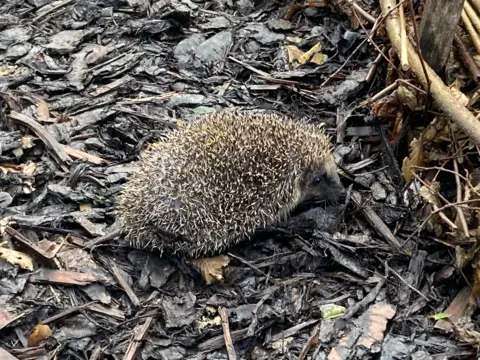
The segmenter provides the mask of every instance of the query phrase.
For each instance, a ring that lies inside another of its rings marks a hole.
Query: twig
[[[400,25],[401,49],[400,55],[401,67],[403,71],[408,71],[409,69],[408,59],[407,44],[406,24],[405,19],[403,3],[399,8],[400,21]]]
[[[441,167],[435,166],[429,167],[425,167],[413,165],[412,167],[417,168],[423,170],[437,170],[451,173],[455,175],[456,173],[455,171],[451,170]],[[469,185],[471,185],[470,181],[467,178],[460,174],[458,174],[462,180],[466,181]]]
[[[313,344],[314,344],[319,341],[318,340],[319,333],[320,329],[319,325],[316,325],[312,333],[312,334],[305,344],[302,350],[297,359],[298,360],[304,360]]]
[[[463,200],[461,184],[459,174],[458,163],[456,159],[454,159],[453,161],[454,169],[455,173],[456,171],[455,177],[457,188],[457,202],[461,201]],[[455,208],[457,212],[458,218],[464,232],[465,237],[468,238],[470,237],[468,227],[463,210],[462,208],[458,207],[459,208]]]
[[[269,78],[273,78],[271,75],[263,71],[259,70],[254,67],[250,65],[231,56],[230,56],[227,58],[239,64],[253,72],[261,76]]]
[[[372,24],[375,24],[376,19],[361,7],[357,4],[355,0],[352,0],[351,2],[353,10],[359,14],[366,20]]]
[[[452,230],[456,230],[458,228],[445,214],[441,211],[439,211],[438,214],[442,219]],[[434,211],[440,210],[439,209],[438,205],[432,203],[431,205],[433,206]]]
[[[136,326],[133,330],[133,335],[126,352],[122,360],[131,360],[135,359],[138,351],[144,339],[147,334],[154,319],[153,316],[146,319],[144,323]]]
[[[43,13],[40,14],[32,20],[32,23],[36,23],[37,22],[44,17],[56,11],[57,10],[74,2],[74,0],[66,0],[62,2],[48,10]]]
[[[377,21],[375,25],[373,27],[371,31],[367,36],[348,57],[342,65],[322,83],[319,87],[321,88],[323,87],[342,70],[347,65],[350,60],[362,47],[367,41],[370,41],[377,29],[381,22]]]
[[[468,0],[475,8],[479,13],[480,11],[480,0]]]
[[[112,262],[108,263],[110,264],[107,263],[108,266],[110,271],[114,276],[119,284],[123,289],[127,295],[134,306],[137,307],[140,305],[140,301],[133,290],[125,277],[124,278],[123,271],[119,268],[118,268],[116,264]]]
[[[269,343],[272,343],[277,341],[294,335],[305,328],[319,322],[319,320],[317,319],[311,319],[285,330],[273,335],[270,339]]]
[[[321,88],[324,86],[342,70],[350,60],[361,48],[366,42],[372,43],[372,44],[377,50],[382,57],[386,59],[386,60],[393,68],[397,68],[396,67],[377,45],[372,41],[373,36],[378,28],[383,22],[387,18],[384,15],[381,19],[377,19],[372,29],[369,34],[362,24],[355,11],[354,14],[359,22],[360,25],[367,35],[367,36],[357,47],[349,56],[342,65],[321,84],[320,87]],[[395,7],[392,11],[401,4],[407,0],[402,0],[400,4]]]
[[[480,54],[480,38],[472,23],[464,9],[463,8],[461,15],[461,17],[467,32],[468,33],[477,52],[478,53]]]
[[[252,320],[248,328],[247,335],[247,336],[251,337],[254,336],[257,324],[258,324],[258,318],[257,314],[260,308],[265,302],[268,298],[269,298],[278,290],[279,286],[274,286],[266,290],[264,295],[258,302],[252,312]]]
[[[396,67],[392,62],[384,53],[383,49],[382,49],[373,41],[372,41],[374,29],[375,29],[375,24],[370,33],[372,36],[371,38],[364,39],[366,40],[373,45],[378,52],[379,52],[379,56],[383,57],[392,67],[392,68],[396,68]],[[358,21],[363,31],[367,34],[368,34],[368,32],[361,22],[356,13],[354,13],[354,14]],[[355,52],[363,45],[363,41],[357,48],[354,52]],[[380,24],[385,19],[383,18],[377,23]],[[350,57],[345,61],[347,62],[350,58]]]
[[[454,36],[454,44],[463,60],[464,64],[473,76],[473,80],[478,84],[480,79],[480,69],[469,53],[467,49],[461,39],[457,32]]]
[[[430,299],[422,293],[420,291],[409,284],[408,284],[406,280],[405,280],[395,271],[391,268],[389,266],[389,271],[390,271],[399,278],[401,282],[402,282],[413,291],[419,295],[427,301],[430,301]]]
[[[98,300],[96,300],[74,307],[69,307],[66,309],[48,318],[41,321],[40,324],[45,324],[45,325],[63,318],[80,311],[81,310],[90,306],[98,302]]]
[[[409,63],[424,88],[428,87],[430,81],[430,86],[431,94],[437,105],[443,111],[447,117],[459,125],[459,126],[475,143],[480,144],[480,129],[479,122],[467,108],[458,102],[448,87],[444,84],[442,80],[431,68],[428,64],[425,64],[425,69],[428,74],[429,82],[428,82],[422,67],[422,63],[413,46],[408,42],[408,49]],[[395,0],[381,0],[380,3],[382,8],[382,12],[387,16],[386,26],[389,37],[392,44],[397,53],[400,51],[400,44],[398,15],[394,12],[388,15],[397,4]]]
[[[468,17],[475,28],[478,34],[479,31],[480,33],[480,19],[475,11],[468,1],[465,1],[464,4],[464,10],[468,16]]]
[[[476,203],[480,203],[480,199],[472,199],[468,200],[465,200],[460,202],[452,203],[447,204],[434,211],[430,213],[426,220],[424,220],[417,230],[412,233],[406,240],[404,244],[408,243],[415,234],[420,232],[426,224],[431,218],[431,217],[440,212],[448,208],[457,206],[465,204]],[[475,209],[480,209],[480,207],[475,207]]]
[[[366,308],[365,307],[376,299],[380,291],[383,287],[385,283],[388,276],[388,272],[389,268],[387,266],[387,272],[386,276],[382,277],[371,291],[360,301],[355,304],[349,308],[347,312],[343,314],[340,318],[344,321],[350,319],[362,309]]]
[[[386,225],[380,218],[376,212],[370,207],[366,207],[359,192],[353,191],[351,194],[351,198],[356,207],[358,207],[362,212],[366,219],[370,224],[379,234],[383,236],[386,241],[393,247],[397,249],[401,249],[400,243],[398,241]]]
[[[85,247],[83,248],[91,249],[98,245],[113,239],[121,235],[121,230],[117,229],[109,233],[91,240],[83,246]]]
[[[388,93],[396,89],[399,85],[399,84],[403,84],[410,87],[415,90],[425,95],[427,94],[425,91],[412,84],[405,80],[401,79],[397,79],[395,82],[382,90],[368,100],[367,101],[368,103],[372,103],[378,100],[383,97]]]
[[[270,278],[270,276],[251,263],[244,259],[231,253],[228,253],[229,256],[238,260],[251,268],[256,271],[260,274],[264,276],[275,284],[279,282],[276,279]]]
[[[230,332],[229,326],[228,315],[226,309],[223,307],[219,307],[218,310],[219,313],[221,318],[224,338],[227,352],[229,359],[230,360],[235,360],[237,359]]]
[[[416,173],[412,173],[413,177],[414,177],[424,186],[428,188],[431,192],[435,192],[435,191],[432,187],[419,177]],[[446,204],[450,204],[450,203],[444,196],[439,193],[437,193],[438,197],[443,200]],[[433,181],[435,181],[438,174],[438,172],[435,176]]]
[[[365,82],[369,83],[373,78],[376,72],[378,65],[381,61],[383,57],[383,53],[379,53],[373,62],[371,67],[370,68],[368,73],[365,78]]]
[[[29,116],[19,113],[15,111],[11,111],[9,116],[13,119],[28,127],[43,141],[47,148],[49,148],[54,156],[65,171],[68,171],[68,168],[64,165],[68,165],[71,161],[71,158],[67,154],[64,149],[62,144],[61,144],[40,124]]]
[[[436,193],[436,195],[442,199],[445,203],[450,204],[450,202],[444,197],[439,193],[435,191],[432,187],[421,179],[416,173],[412,171],[412,176],[416,178],[419,182],[421,182],[423,186],[427,187],[432,193]],[[444,221],[452,230],[456,230],[457,226],[441,211],[438,212],[439,215]],[[440,209],[438,205],[434,203],[431,203],[432,207],[433,207],[434,211],[438,211]]]

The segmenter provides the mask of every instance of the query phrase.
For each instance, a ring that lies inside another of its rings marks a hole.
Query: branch
[[[444,112],[447,117],[459,125],[466,134],[476,143],[480,145],[480,124],[470,111],[459,103],[455,98],[439,76],[434,72],[428,64],[425,64],[427,74],[430,81],[430,88],[433,99],[438,107]],[[400,26],[398,9],[392,10],[397,5],[396,0],[380,0],[383,15],[386,16],[386,27],[391,42],[397,54],[401,54],[401,47]],[[408,40],[407,47],[409,63],[411,68],[424,88],[428,87],[426,76],[422,68],[421,60],[410,42]]]

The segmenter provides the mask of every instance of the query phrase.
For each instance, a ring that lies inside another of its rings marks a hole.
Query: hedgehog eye
[[[317,185],[321,183],[322,181],[323,176],[319,175],[317,176],[315,176],[312,182],[315,185]]]

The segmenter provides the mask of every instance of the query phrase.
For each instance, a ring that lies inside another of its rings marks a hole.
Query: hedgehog
[[[188,258],[217,255],[228,248],[250,239],[257,229],[268,228],[286,219],[297,206],[307,200],[324,200],[330,204],[335,203],[344,195],[345,190],[341,183],[334,160],[330,137],[326,135],[322,125],[316,125],[275,114],[255,112],[228,111],[224,110],[202,116],[183,126],[166,134],[164,139],[140,155],[140,169],[131,175],[121,193],[118,210],[120,225],[125,238],[134,248],[158,250],[162,253],[181,254]]]

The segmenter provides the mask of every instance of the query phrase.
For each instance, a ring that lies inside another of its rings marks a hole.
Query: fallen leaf
[[[308,61],[312,62],[314,56],[316,55],[320,56],[318,62],[315,63],[319,65],[320,65],[324,63],[325,56],[321,53],[322,48],[321,43],[317,43],[300,57],[299,62],[300,64],[304,64],[308,62]]]
[[[395,92],[387,96],[381,98],[375,102],[371,106],[371,112],[373,116],[378,117],[390,119],[394,119],[403,118],[403,105],[399,101],[398,97],[396,96],[396,92]]]
[[[404,158],[402,166],[402,174],[406,182],[408,182],[413,178],[412,171],[415,173],[416,171],[414,166],[424,166],[423,147],[423,143],[422,136],[418,139],[413,139],[410,144],[410,157]]]
[[[293,341],[294,338],[291,336],[289,337],[283,338],[269,344],[268,347],[272,349],[282,351],[287,348],[288,348],[289,344]]]
[[[324,63],[326,59],[326,57],[321,51],[322,48],[321,43],[318,43],[306,52],[304,52],[294,45],[286,45],[285,48],[286,53],[289,64],[295,67],[305,64],[308,62],[313,63],[320,65]]]
[[[0,235],[4,235],[6,227],[11,225],[12,224],[16,223],[15,222],[11,220],[11,216],[8,216],[1,219],[0,220]]]
[[[459,341],[466,343],[469,343],[477,347],[479,346],[480,342],[480,332],[476,331],[474,323],[469,319],[462,318],[459,321],[452,324],[454,332]]]
[[[35,172],[37,168],[37,165],[33,162],[29,162],[23,166],[22,173],[27,176],[32,176]]]
[[[0,67],[0,77],[2,76],[6,76],[14,74],[17,69],[17,66],[9,66],[5,65],[5,66]]]
[[[391,144],[395,144],[397,142],[403,127],[404,122],[403,121],[403,115],[402,111],[397,113],[397,118],[395,119],[394,124],[391,131],[388,132],[388,140]]]
[[[31,148],[35,146],[34,141],[34,140],[33,136],[29,135],[26,135],[22,137],[22,146],[21,144],[22,149],[27,149]]]
[[[37,168],[36,164],[32,162],[29,162],[25,164],[16,164],[6,163],[0,164],[0,170],[2,170],[5,174],[12,173],[21,173],[24,175],[29,176],[33,175],[33,174]]]
[[[344,314],[347,310],[345,307],[339,305],[331,304],[328,304],[320,306],[320,309],[322,316],[323,319],[330,319],[338,317]]]
[[[418,98],[415,93],[414,93],[408,88],[404,86],[400,85],[397,90],[396,94],[400,102],[401,103],[408,107],[411,111],[417,111],[423,108],[422,103]]]
[[[468,105],[469,101],[468,97],[460,91],[460,82],[457,80],[455,80],[450,87],[450,90],[453,96],[461,105],[466,106]]]
[[[33,262],[31,258],[25,254],[21,252],[14,250],[6,248],[0,248],[0,258],[1,258],[11,264],[20,266],[23,269],[33,271]]]
[[[37,109],[37,114],[40,119],[48,119],[50,118],[50,114],[47,102],[42,99],[41,98],[38,102]]]
[[[423,186],[419,189],[419,193],[422,198],[427,202],[431,204],[436,206],[440,206],[437,196],[438,192],[440,189],[440,183],[438,182],[433,182],[427,187],[428,186]]]
[[[473,284],[472,289],[472,293],[477,299],[480,295],[480,262],[477,262],[475,268],[475,272]]]
[[[455,265],[460,269],[462,269],[471,262],[475,255],[475,252],[470,249],[466,250],[462,247],[460,246],[456,246],[455,249]]]
[[[448,320],[441,319],[436,322],[433,329],[438,329],[447,332],[452,332],[452,324],[456,323],[461,319],[471,319],[471,317],[477,309],[477,300],[473,295],[470,286],[464,286],[457,294],[454,298],[450,303],[444,313],[447,313],[449,315]]]
[[[197,322],[197,325],[199,329],[202,329],[208,326],[214,326],[221,325],[221,318],[219,315],[212,319],[206,317],[202,317],[200,321]]]
[[[190,260],[189,263],[197,269],[201,274],[207,285],[214,283],[223,283],[223,275],[222,268],[228,265],[230,260],[229,256],[219,256],[215,257],[196,259]]]
[[[95,63],[100,59],[104,57],[108,54],[108,50],[107,47],[97,45],[85,58],[87,64],[90,65]]]
[[[47,325],[42,324],[38,324],[33,330],[28,338],[28,346],[31,347],[37,346],[44,340],[50,337],[52,333],[50,327]]]
[[[442,313],[435,314],[428,317],[432,318],[432,319],[437,321],[438,320],[444,319],[449,317],[450,316],[446,313],[442,312]]]
[[[197,321],[197,325],[199,329],[202,329],[206,327],[211,325],[213,326],[217,325],[221,325],[221,318],[216,308],[207,305],[205,308],[205,313],[206,311],[207,315],[202,317],[201,320]]]
[[[90,203],[80,203],[79,206],[79,210],[82,211],[87,211],[91,209],[92,209],[93,205]]]

